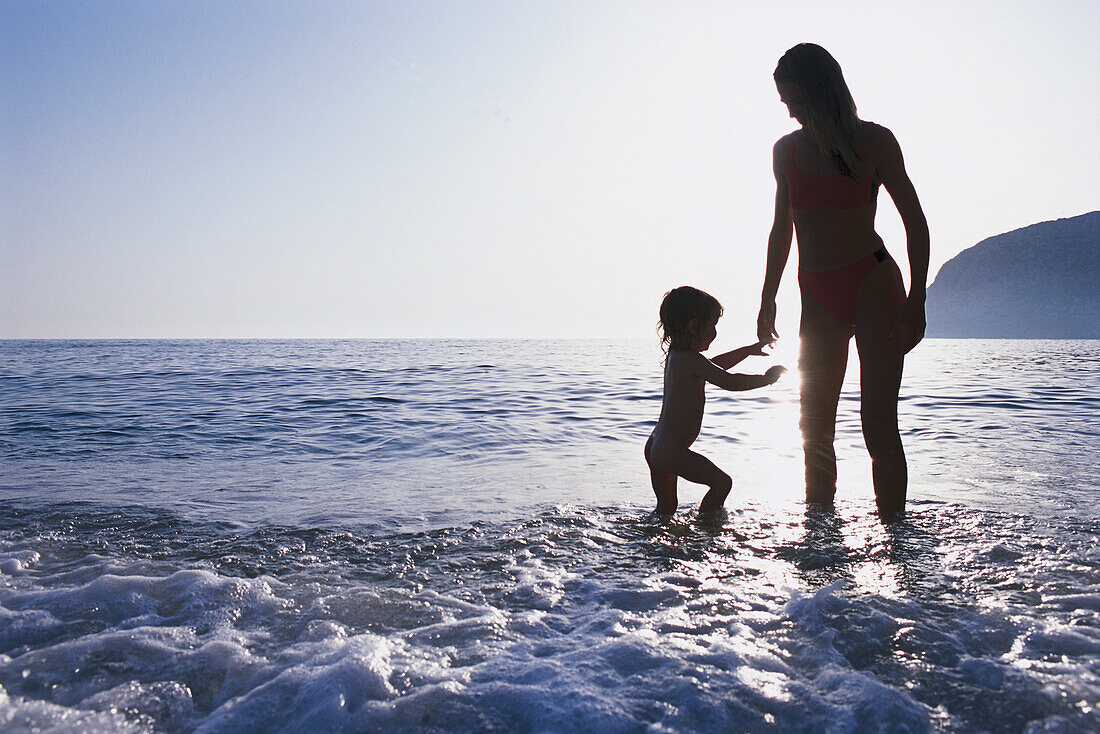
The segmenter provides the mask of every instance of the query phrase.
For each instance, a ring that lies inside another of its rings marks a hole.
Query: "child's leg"
[[[645,458],[650,468],[651,481],[657,500],[656,512],[663,514],[671,514],[675,512],[678,503],[676,490],[677,486],[677,478],[676,474],[654,468],[650,459],[651,437],[646,443],[644,451]]]
[[[673,514],[677,508],[678,503],[677,494],[677,475],[656,470],[651,467],[650,471],[652,486],[657,499],[656,512],[660,514]]]
[[[705,511],[721,508],[732,486],[732,480],[727,474],[705,457],[688,449],[684,449],[671,456],[662,457],[660,469],[656,469],[650,459],[650,443],[646,444],[646,458],[650,465],[652,482],[658,497],[658,512],[673,512],[676,507],[676,476],[682,477],[691,482],[706,485],[710,488],[700,504],[700,510]],[[670,509],[661,510],[662,490],[671,500]]]
[[[676,469],[676,474],[691,482],[708,485],[709,489],[700,504],[700,511],[708,511],[721,508],[732,487],[732,479],[723,471],[707,458],[690,450],[686,450]]]

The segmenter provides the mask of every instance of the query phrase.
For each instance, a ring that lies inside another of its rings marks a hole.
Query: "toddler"
[[[645,446],[644,455],[650,469],[652,485],[657,499],[656,512],[664,514],[672,514],[677,508],[677,478],[682,477],[691,482],[708,485],[709,489],[699,506],[701,511],[715,510],[721,507],[732,486],[731,478],[706,457],[690,450],[700,431],[705,402],[704,388],[706,381],[730,391],[745,391],[775,383],[786,370],[783,366],[772,366],[762,375],[732,374],[726,371],[749,356],[767,356],[762,349],[771,342],[765,340],[718,355],[711,360],[702,355],[716,337],[716,324],[723,312],[722,306],[713,296],[689,286],[683,286],[666,293],[660,308],[660,326],[663,347],[666,351],[663,403],[658,422]]]

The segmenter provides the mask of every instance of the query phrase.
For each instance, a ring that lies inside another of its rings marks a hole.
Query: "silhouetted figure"
[[[872,460],[874,490],[879,510],[887,519],[904,510],[907,482],[906,462],[897,423],[897,404],[904,357],[923,337],[925,328],[924,304],[929,254],[929,236],[926,218],[904,166],[902,152],[890,129],[860,119],[838,63],[826,50],[814,44],[799,44],[782,55],[774,74],[780,98],[802,128],[781,138],[773,148],[773,168],[777,186],[774,223],[769,237],[767,261],[757,332],[761,340],[777,339],[775,298],[790,249],[793,233],[797,233],[800,290],[802,307],[800,328],[801,426],[805,456],[807,501],[831,504],[836,490],[836,460],[833,445],[838,398],[846,368],[849,340],[855,335],[861,370],[861,415],[864,438]],[[906,296],[900,270],[874,229],[878,185],[884,185],[901,216],[906,232],[911,284]]]
[[[781,366],[773,366],[762,375],[731,374],[726,371],[749,356],[766,356],[763,350],[764,342],[742,347],[709,359],[702,355],[716,337],[716,324],[724,309],[713,296],[689,286],[683,286],[666,293],[660,308],[660,324],[663,345],[666,350],[663,403],[658,423],[645,445],[644,454],[650,469],[652,485],[657,499],[656,512],[671,515],[677,508],[677,478],[682,477],[691,482],[708,485],[709,489],[699,506],[701,511],[713,510],[721,507],[732,486],[732,479],[707,458],[690,450],[699,433],[704,412],[706,381],[729,391],[745,391],[772,384],[787,370]]]

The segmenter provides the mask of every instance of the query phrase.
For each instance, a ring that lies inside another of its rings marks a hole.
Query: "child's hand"
[[[787,372],[786,368],[780,365],[776,365],[769,368],[765,373],[765,377],[769,379],[771,383],[775,383],[779,378],[779,377]]]

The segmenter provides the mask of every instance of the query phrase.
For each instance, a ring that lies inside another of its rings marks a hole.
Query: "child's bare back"
[[[651,450],[656,446],[658,455],[662,455],[667,447],[674,450],[690,446],[699,435],[705,406],[705,380],[700,374],[698,360],[706,358],[698,352],[683,350],[672,350],[667,355],[664,373],[664,384],[662,410],[653,435]]]
[[[701,354],[716,338],[716,323],[722,312],[722,306],[710,295],[685,285],[667,293],[661,307],[661,325],[664,343],[669,347],[665,368],[663,405],[658,423],[646,444],[645,453],[657,502],[657,513],[673,513],[677,506],[676,486],[678,477],[710,487],[699,508],[704,511],[721,507],[732,486],[731,478],[708,459],[690,449],[700,431],[705,404],[705,384],[709,382],[727,390],[742,391],[774,383],[786,369],[778,366],[772,367],[763,375],[730,374],[727,370],[749,356],[765,356],[763,348],[767,342],[759,342],[716,356],[713,361]]]

